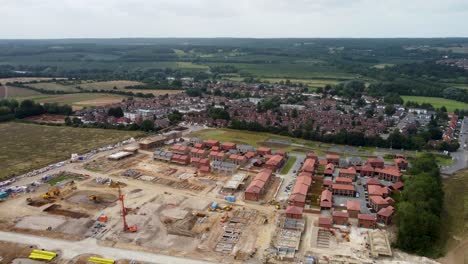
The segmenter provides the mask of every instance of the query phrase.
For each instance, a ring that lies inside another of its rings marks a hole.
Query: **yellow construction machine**
[[[58,197],[60,194],[60,190],[58,188],[54,188],[50,190],[44,194],[42,196],[43,199],[49,199]]]

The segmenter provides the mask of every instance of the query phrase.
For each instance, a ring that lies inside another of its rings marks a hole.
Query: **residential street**
[[[457,152],[455,152],[451,153],[454,163],[449,166],[444,166],[440,169],[443,174],[452,174],[458,171],[467,167],[468,167],[468,148],[464,146],[468,144],[468,117],[465,117],[462,122],[461,128],[460,131],[460,138],[459,136],[460,147]]]

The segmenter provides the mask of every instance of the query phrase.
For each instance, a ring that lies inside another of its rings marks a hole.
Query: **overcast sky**
[[[154,37],[323,37],[468,37],[468,0],[0,0],[0,38],[61,38]]]

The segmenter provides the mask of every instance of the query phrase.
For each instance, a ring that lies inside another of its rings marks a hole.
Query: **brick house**
[[[209,159],[215,161],[224,161],[226,156],[225,153],[216,151],[211,151],[209,154]]]
[[[396,165],[399,169],[401,171],[406,171],[408,167],[408,163],[405,159],[401,158],[396,158],[398,159],[394,159],[395,166]]]
[[[377,218],[375,215],[369,214],[358,214],[358,226],[362,228],[375,228],[377,224]]]
[[[306,154],[306,159],[311,159],[315,160],[316,165],[318,166],[319,161],[318,156],[318,155],[313,152],[310,152]]]
[[[356,175],[357,173],[355,168],[354,167],[350,167],[345,169],[340,169],[339,174],[340,177],[350,178],[353,182],[356,178]]]
[[[365,164],[359,168],[360,172],[360,176],[363,177],[374,177],[375,169],[371,166],[369,164]]]
[[[344,177],[336,177],[335,180],[336,183],[339,184],[352,184],[352,179]]]
[[[326,189],[322,191],[320,199],[320,205],[321,209],[331,209],[332,207],[333,201],[332,192],[327,189]]]
[[[170,147],[170,151],[174,152],[173,153],[184,155],[188,154],[190,151],[189,147],[183,145],[177,144],[174,145]]]
[[[379,158],[369,158],[367,162],[367,164],[368,164],[374,168],[384,168],[384,160],[383,160]]]
[[[335,165],[336,166],[338,166],[340,161],[340,157],[339,155],[327,154],[326,157],[327,163],[331,163]]]
[[[348,225],[349,221],[349,215],[347,212],[333,211],[332,215],[333,221],[334,224],[339,225]]]
[[[388,187],[376,185],[367,185],[368,194],[370,197],[373,196],[382,196],[383,198],[387,197],[390,193],[390,191],[388,188]]]
[[[285,211],[286,218],[299,219],[303,218],[302,217],[303,212],[304,208],[303,207],[295,206],[291,206],[291,205],[287,207]]]
[[[387,225],[391,224],[393,215],[395,211],[394,207],[392,206],[390,206],[383,208],[377,212],[377,220]]]
[[[328,229],[332,228],[333,222],[331,218],[323,217],[319,217],[318,224],[319,227]]]
[[[316,161],[313,159],[306,159],[301,168],[301,171],[305,172],[314,173],[317,167],[316,165]]]
[[[324,172],[324,176],[327,177],[332,177],[334,172],[335,166],[334,164],[330,163],[328,163],[325,168]]]
[[[212,148],[214,146],[219,146],[220,144],[221,143],[217,140],[207,140],[203,141],[203,144],[208,148]]]
[[[347,202],[347,212],[348,212],[350,217],[353,218],[357,218],[358,214],[360,214],[361,209],[361,205],[359,201],[349,200]]]
[[[188,155],[173,154],[171,160],[171,162],[183,165],[188,165],[190,163],[190,159]]]
[[[295,182],[297,183],[295,184],[292,192],[289,198],[289,204],[295,206],[304,207],[305,205],[307,195],[309,186],[306,185],[299,182]]]
[[[373,185],[382,186],[382,185],[379,179],[375,178],[371,178],[366,180],[366,185],[369,186]]]
[[[228,142],[223,142],[221,145],[221,150],[226,151],[228,151],[232,149],[236,149],[236,143]]]
[[[386,199],[380,196],[370,196],[369,199],[369,203],[370,205],[374,210],[376,212],[380,211],[381,209],[386,207],[390,205],[389,200],[390,199]]]
[[[153,159],[155,160],[167,162],[170,162],[172,158],[173,154],[172,152],[169,152],[161,150],[155,150],[153,154]]]
[[[204,158],[208,155],[208,151],[207,151],[203,149],[192,148],[190,151],[190,156],[193,157],[200,158]]]
[[[273,171],[275,171],[277,170],[283,165],[284,161],[284,157],[280,155],[274,155],[266,161],[265,166],[267,168]]]
[[[228,160],[231,162],[237,165],[242,166],[246,164],[248,160],[245,156],[234,154],[230,154]]]
[[[401,181],[401,174],[398,168],[394,166],[389,166],[382,169],[377,168],[375,171],[376,174],[378,178],[387,181],[396,182]]]
[[[332,191],[333,195],[341,195],[345,196],[354,197],[355,195],[355,187],[354,185],[342,184],[338,184],[334,183],[336,184],[332,184]]]
[[[270,170],[264,169],[258,173],[247,188],[244,194],[244,198],[245,200],[256,201],[260,200],[261,196],[266,192],[266,189],[270,182],[272,177],[272,171]]]
[[[257,150],[257,155],[261,155],[262,156],[267,155],[271,155],[271,153],[272,153],[270,148],[263,147],[259,147]]]

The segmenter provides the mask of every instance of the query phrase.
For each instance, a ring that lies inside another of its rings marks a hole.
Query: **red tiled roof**
[[[345,212],[337,211],[333,211],[332,216],[335,217],[344,217],[349,218],[349,213]]]
[[[343,190],[355,191],[355,187],[354,185],[344,184],[336,184],[336,183],[332,185],[332,189]]]
[[[368,186],[372,185],[376,185],[380,186],[381,184],[380,180],[376,178],[371,178],[366,180],[366,183]]]
[[[300,172],[298,176],[298,178],[301,177],[307,177],[312,178],[313,174],[309,172]]]
[[[383,187],[378,185],[369,185],[367,186],[368,190],[369,196],[377,195],[378,196],[383,196],[389,193],[389,191],[387,187]]]
[[[296,183],[293,189],[292,194],[301,194],[305,196],[306,195],[307,195],[308,190],[308,186],[301,183],[296,182]]]
[[[319,225],[332,225],[332,219],[324,217],[319,217]]]
[[[379,196],[370,196],[370,200],[375,204],[380,205],[387,205],[388,203],[383,197]]]
[[[349,167],[351,168],[342,169],[341,168],[339,173],[342,174],[351,174],[355,175],[356,173],[356,169],[353,167]]]
[[[315,167],[315,160],[313,159],[306,159],[302,167],[302,170],[309,172],[310,172],[314,171]]]
[[[326,157],[327,161],[329,159],[338,159],[341,157],[339,155],[331,154],[327,154]]]
[[[291,194],[289,198],[289,201],[300,202],[305,202],[306,198],[306,196],[298,193],[293,193],[295,194]]]
[[[358,211],[362,210],[361,209],[361,205],[359,201],[355,201],[349,200],[347,202],[347,210]]]
[[[388,207],[383,208],[377,213],[379,216],[390,217],[394,212],[394,208],[392,206],[388,206]]]
[[[359,220],[363,220],[376,221],[377,219],[375,215],[369,214],[358,214],[358,218]]]
[[[336,177],[335,181],[338,182],[343,182],[352,183],[352,179],[345,177]]]
[[[297,183],[301,183],[305,185],[310,186],[312,183],[312,178],[307,176],[298,176],[296,181]]]
[[[288,206],[285,212],[286,214],[301,215],[302,215],[304,208],[296,206]]]
[[[401,182],[397,182],[392,185],[391,184],[391,188],[395,190],[399,190],[403,188],[404,187],[404,183],[400,181]]]
[[[275,155],[269,159],[266,163],[267,165],[278,166],[282,161],[284,159],[283,156],[277,155]]]

